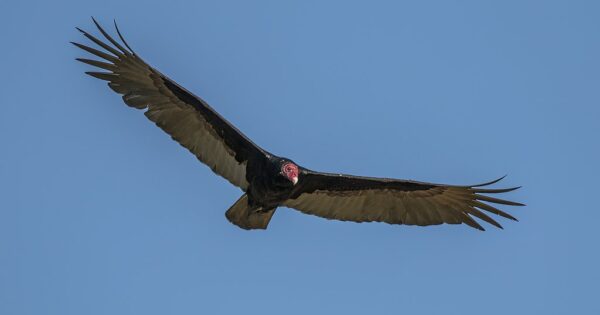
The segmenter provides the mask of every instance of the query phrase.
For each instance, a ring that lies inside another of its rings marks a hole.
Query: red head
[[[282,165],[281,170],[281,174],[289,180],[295,185],[298,181],[299,171],[298,166],[291,162],[287,162]]]

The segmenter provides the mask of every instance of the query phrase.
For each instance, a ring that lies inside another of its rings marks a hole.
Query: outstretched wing
[[[480,188],[495,183],[503,178],[479,185],[467,186],[455,186],[390,179],[362,177],[338,174],[321,173],[304,170],[292,195],[283,205],[296,209],[302,212],[330,219],[359,222],[384,222],[392,224],[419,225],[419,226],[436,225],[444,223],[453,224],[463,223],[480,230],[485,229],[472,218],[476,217],[502,229],[500,224],[480,210],[486,211],[516,221],[514,217],[487,203],[519,206],[523,204],[491,197],[483,194],[505,193],[520,188],[494,189]]]
[[[97,22],[93,20],[99,30],[110,44],[105,43],[92,35],[78,28],[87,38],[106,51],[102,51],[77,43],[72,44],[102,59],[102,61],[79,58],[76,60],[106,70],[106,72],[85,72],[99,79],[108,81],[108,86],[121,95],[127,105],[139,109],[145,109],[146,116],[215,172],[243,190],[247,189],[246,167],[250,159],[264,156],[265,152],[222,117],[204,101],[144,62],[126,43],[115,24],[115,27],[124,47],[105,32]]]

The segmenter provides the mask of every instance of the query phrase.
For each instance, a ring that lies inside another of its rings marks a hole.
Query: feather
[[[114,20],[114,26],[118,35],[121,40],[133,55],[135,55],[135,54],[134,50],[130,47],[122,35],[118,27],[116,20]]]
[[[87,74],[94,77],[102,80],[111,81],[117,81],[119,77],[118,75],[113,73],[97,72],[84,72]]]
[[[487,211],[506,218],[511,220],[518,221],[516,218],[490,205],[489,205],[475,200],[470,202],[471,204],[472,205],[476,207]]]
[[[520,186],[516,187],[499,189],[470,189],[475,193],[482,193],[489,194],[504,193],[513,191],[518,189],[522,187]]]
[[[482,212],[473,207],[469,207],[466,211],[471,215],[473,215],[480,219],[485,221],[501,229],[503,229],[503,227],[497,222]]]
[[[123,54],[112,47],[104,43],[92,35],[79,28],[75,28],[79,31],[86,37],[95,43],[116,56],[119,57],[123,56]]]
[[[127,54],[130,55],[130,52],[129,52],[124,48],[116,41],[105,31],[104,30],[94,18],[92,17],[93,22],[104,37],[108,40],[116,47],[120,50],[121,50],[123,54]]]
[[[114,56],[108,54],[89,47],[75,42],[70,43],[84,50],[101,58],[105,59],[114,63],[118,62],[118,58]]]
[[[100,61],[87,59],[81,58],[76,58],[76,60],[93,66],[101,68],[107,70],[112,71],[114,71],[118,68],[114,64],[102,62]]]
[[[500,204],[516,206],[524,206],[524,204],[519,203],[501,199],[496,198],[483,195],[481,195],[475,194],[475,198],[478,200],[490,202]]]

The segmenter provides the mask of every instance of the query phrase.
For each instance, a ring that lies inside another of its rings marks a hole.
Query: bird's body
[[[144,62],[127,44],[117,29],[118,34],[125,48],[105,32],[94,20],[99,30],[112,46],[81,30],[84,35],[107,52],[76,43],[76,46],[104,60],[77,59],[82,62],[109,71],[105,72],[86,72],[92,76],[107,81],[110,88],[122,95],[125,103],[133,108],[146,109],[144,114],[216,173],[244,191],[243,195],[225,214],[232,223],[246,229],[265,229],[276,209],[281,206],[293,208],[306,213],[330,219],[359,222],[369,222],[373,221],[411,225],[459,224],[464,223],[478,229],[484,230],[472,217],[478,218],[496,226],[502,227],[481,210],[515,220],[513,217],[489,204],[522,205],[518,203],[491,197],[486,195],[508,192],[518,188],[496,189],[480,188],[495,183],[500,180],[478,185],[462,186],[443,185],[403,180],[323,173],[309,170],[286,158],[279,157],[259,147],[202,100]]]
[[[282,158],[269,154],[266,159],[256,164],[260,164],[260,166],[247,175],[250,185],[247,191],[250,204],[265,208],[271,208],[280,206],[282,202],[288,199],[291,194],[294,187],[293,183],[279,175],[281,167],[284,163],[292,163],[289,159]]]

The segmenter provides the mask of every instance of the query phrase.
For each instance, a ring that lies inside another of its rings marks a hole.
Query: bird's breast
[[[283,185],[275,180],[267,177],[259,177],[251,182],[248,191],[249,197],[253,200],[255,204],[265,207],[275,207],[280,205],[284,201],[288,199],[292,191],[292,185]]]

